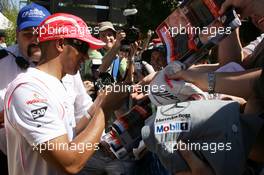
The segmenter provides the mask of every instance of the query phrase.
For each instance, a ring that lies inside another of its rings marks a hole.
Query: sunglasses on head
[[[80,53],[87,54],[89,47],[87,43],[77,39],[67,39],[67,43],[78,50]]]

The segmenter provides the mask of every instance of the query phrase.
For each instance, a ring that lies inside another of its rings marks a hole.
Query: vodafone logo
[[[32,104],[37,103],[47,102],[47,99],[31,99],[33,100],[26,101],[27,106],[28,105]]]
[[[37,103],[40,103],[47,102],[47,99],[43,99],[39,98],[37,94],[34,94],[33,97],[33,99],[26,101],[26,104],[29,105]]]

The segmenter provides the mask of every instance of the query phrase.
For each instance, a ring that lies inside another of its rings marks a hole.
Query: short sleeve
[[[16,88],[12,95],[8,97],[9,98],[4,100],[10,102],[10,104],[7,109],[7,116],[10,123],[13,127],[19,131],[28,142],[29,144],[34,145],[40,144],[48,141],[60,136],[67,134],[67,133],[61,113],[62,109],[58,102],[57,102],[45,93],[43,89],[38,86],[39,85],[29,84],[23,84]]]
[[[0,110],[1,112],[4,108],[4,98],[6,90],[6,88],[2,89],[0,91]]]
[[[78,72],[75,76],[74,74],[74,90],[76,94],[76,97],[74,103],[74,114],[77,122],[82,118],[88,109],[92,106],[93,102],[90,96],[87,94],[84,86],[79,73]]]

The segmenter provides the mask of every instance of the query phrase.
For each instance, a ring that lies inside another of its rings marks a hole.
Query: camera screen
[[[201,27],[209,25],[214,19],[214,17],[211,13],[207,6],[204,4],[202,0],[194,0],[196,1],[192,1],[188,6],[188,13],[186,15],[190,21],[191,24],[196,27]]]

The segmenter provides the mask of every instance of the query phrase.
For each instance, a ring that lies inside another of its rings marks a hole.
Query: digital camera
[[[138,12],[136,8],[134,7],[130,9],[126,9],[123,11],[123,15],[126,17],[127,21],[127,25],[123,27],[123,29],[126,34],[126,35],[125,39],[121,41],[121,45],[129,45],[133,43],[138,40],[139,40],[140,35],[140,31],[139,29],[135,27],[135,16],[137,13]]]

